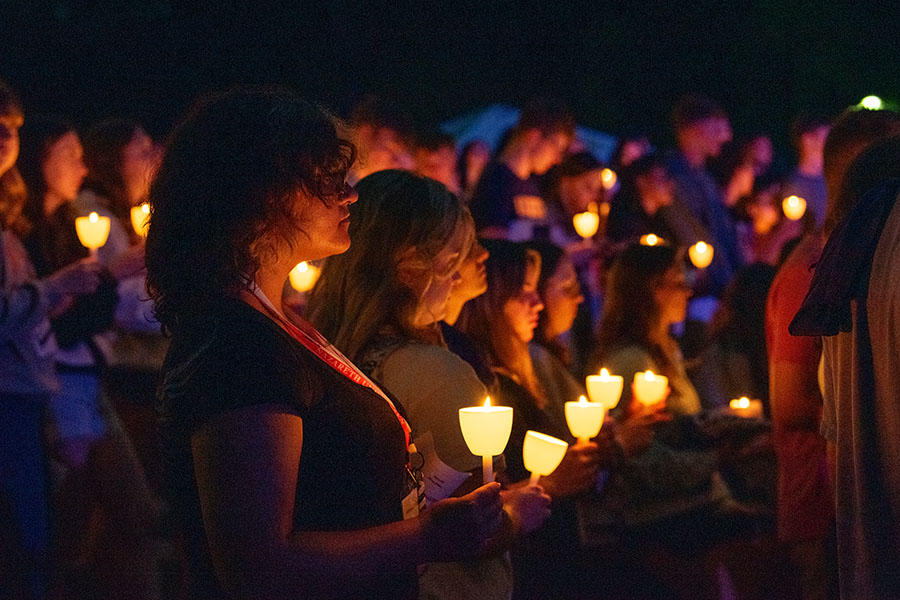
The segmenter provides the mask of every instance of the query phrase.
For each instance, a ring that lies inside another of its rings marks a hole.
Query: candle
[[[604,168],[601,172],[601,177],[602,185],[605,190],[609,190],[613,188],[617,181],[617,177],[616,173],[612,170],[608,168]]]
[[[305,292],[311,290],[315,284],[320,274],[319,268],[304,261],[300,263],[291,270],[289,274],[289,279],[292,287],[299,292]]]
[[[562,461],[568,447],[567,443],[557,438],[534,431],[526,431],[523,447],[523,460],[525,468],[531,472],[530,485],[537,485],[540,477],[551,474]]]
[[[86,217],[79,217],[75,219],[76,233],[82,245],[90,249],[91,256],[96,257],[98,248],[102,247],[106,242],[110,229],[110,218],[103,216],[99,216],[97,212],[92,212]]]
[[[589,402],[585,396],[581,395],[578,402],[565,402],[565,412],[567,423],[572,434],[581,443],[585,443],[598,434],[601,429],[606,413],[606,408],[602,403],[594,402]]]
[[[789,219],[795,221],[801,219],[805,213],[807,205],[806,200],[800,197],[792,195],[783,200],[782,206],[785,216]]]
[[[664,241],[656,235],[651,233],[643,236],[639,239],[641,244],[647,246],[655,246],[664,243]]]
[[[665,397],[668,386],[668,381],[667,377],[661,375],[657,375],[649,371],[636,373],[633,382],[633,389],[635,396],[640,403],[646,406],[654,405],[662,401]]]
[[[700,241],[689,248],[689,256],[692,263],[697,269],[704,269],[709,266],[713,258],[714,250],[712,246],[703,241]]]
[[[742,398],[730,400],[729,406],[733,414],[745,418],[763,418],[763,406],[761,401],[757,399],[752,400],[746,397],[740,397]]]
[[[130,213],[132,226],[135,232],[141,236],[146,237],[149,226],[149,221],[150,207],[148,203],[143,203],[139,205],[132,207]]]
[[[459,409],[459,415],[460,425],[464,439],[469,449],[474,455],[482,457],[484,484],[493,481],[492,456],[503,454],[511,432],[513,417],[512,407],[492,406],[488,395],[483,406],[479,407],[469,407]]]
[[[619,402],[623,389],[623,377],[618,375],[610,375],[607,369],[603,368],[599,375],[590,375],[586,377],[586,386],[589,397],[593,402],[597,402],[603,405],[608,410],[615,408]]]
[[[600,217],[596,212],[590,211],[586,211],[574,215],[573,220],[573,224],[576,231],[582,238],[587,239],[593,236],[598,230],[600,221]]]

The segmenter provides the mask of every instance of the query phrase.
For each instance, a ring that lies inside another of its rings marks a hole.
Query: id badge
[[[424,478],[422,474],[422,468],[424,464],[424,458],[416,449],[415,444],[410,444],[409,455],[410,462],[407,468],[407,475],[406,494],[402,501],[403,520],[418,517],[425,504],[425,493]]]

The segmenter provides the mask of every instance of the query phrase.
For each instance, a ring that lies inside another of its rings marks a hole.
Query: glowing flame
[[[654,381],[656,377],[656,375],[651,371],[649,370],[644,373],[644,378],[648,381]]]
[[[745,397],[741,397],[737,402],[736,404],[738,408],[749,408],[750,404],[750,402],[749,398]]]
[[[604,189],[610,190],[615,184],[617,180],[617,176],[615,172],[608,168],[606,168],[601,171],[601,178]]]
[[[601,378],[607,379],[610,375],[608,370],[606,368],[602,368],[600,374]]]
[[[582,405],[587,405],[588,403],[586,396],[582,395],[580,395],[579,400],[579,404]]]
[[[485,408],[491,407],[491,401],[490,396],[487,396],[483,405]]]
[[[97,212],[91,212],[89,215],[89,221],[92,223],[97,223],[99,220],[99,216]]]
[[[659,237],[654,234],[647,234],[640,239],[640,243],[646,246],[654,246],[659,245],[661,241]]]

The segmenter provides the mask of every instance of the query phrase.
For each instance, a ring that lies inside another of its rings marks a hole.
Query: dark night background
[[[550,92],[569,101],[581,123],[616,134],[629,125],[647,128],[658,143],[668,143],[667,114],[674,100],[685,91],[705,92],[720,101],[731,114],[737,133],[768,129],[783,143],[788,122],[799,110],[832,115],[870,93],[892,100],[900,99],[900,4],[890,1],[869,6],[815,2],[800,4],[783,0],[616,3],[556,2],[392,2],[378,5],[359,2],[221,2],[181,4],[172,0],[0,0],[0,74],[20,92],[27,110],[60,112],[82,123],[113,113],[136,117],[160,136],[199,92],[242,84],[284,83],[342,113],[367,90],[405,105],[421,125],[430,125],[497,101],[518,104],[531,95]]]

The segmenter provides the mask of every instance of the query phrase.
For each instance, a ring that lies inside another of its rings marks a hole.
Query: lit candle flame
[[[617,180],[617,176],[615,172],[608,168],[606,168],[601,171],[601,178],[604,189],[610,190],[615,184]]]
[[[748,408],[750,404],[750,399],[746,397],[742,397],[738,400],[737,404],[739,408]]]
[[[655,375],[652,371],[649,370],[645,372],[644,376],[647,381],[654,381],[656,376]]]
[[[483,407],[488,408],[486,407],[491,407],[491,401],[490,396],[487,396],[483,405]]]
[[[702,270],[710,265],[712,261],[714,251],[712,246],[703,241],[699,241],[689,248],[689,257],[693,265]]]
[[[579,404],[583,405],[587,405],[588,403],[586,396],[582,395],[580,395],[579,400]]]
[[[609,371],[605,368],[602,368],[600,374],[601,378],[605,379],[610,377]]]
[[[309,267],[308,263],[305,260],[297,265],[297,270],[300,272],[304,272],[308,271]]]
[[[806,211],[807,204],[805,199],[794,195],[792,195],[784,199],[782,203],[782,208],[785,215],[788,219],[795,221],[800,219]]]
[[[647,234],[641,238],[640,243],[647,246],[654,246],[658,245],[661,241],[659,237],[654,234]]]
[[[91,212],[89,215],[89,221],[92,223],[97,223],[99,220],[99,216],[97,212]]]

